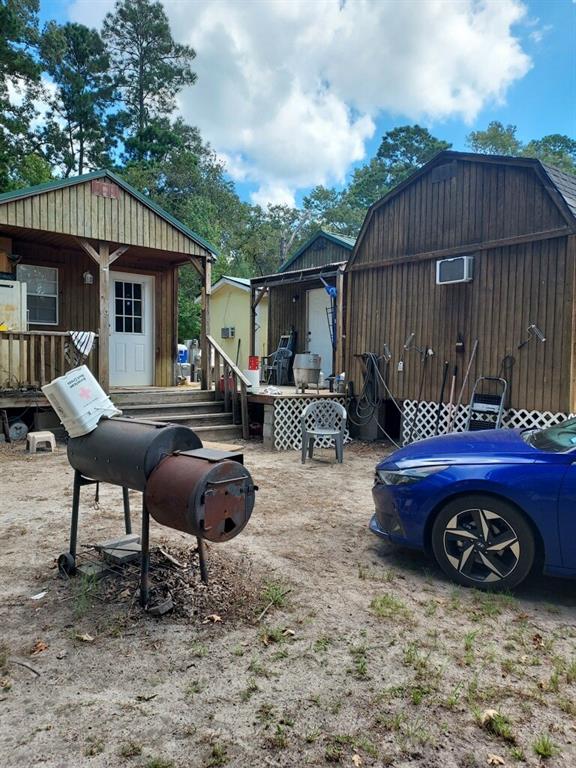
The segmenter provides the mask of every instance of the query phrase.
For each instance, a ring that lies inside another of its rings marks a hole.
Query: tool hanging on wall
[[[451,425],[452,419],[452,413],[455,390],[456,384],[456,380],[459,366],[455,365],[453,371],[451,383],[449,403],[447,411],[447,419],[445,433],[449,433]]]
[[[536,338],[542,343],[546,342],[546,338],[540,328],[535,324],[530,324],[527,329],[528,337],[518,345],[518,349],[522,349],[526,345],[529,343],[532,338]]]
[[[465,350],[465,344],[463,335],[460,333],[458,333],[456,344],[455,346],[457,355],[458,354],[464,354]]]
[[[406,339],[402,349],[402,353],[397,367],[398,372],[403,372],[404,368],[404,353],[410,349],[413,340],[415,336],[415,332],[411,332]]]
[[[442,409],[443,405],[443,401],[448,375],[449,366],[449,362],[445,360],[444,366],[442,382],[439,399],[434,435],[439,435],[439,427]]]
[[[412,442],[412,439],[416,423],[422,400],[424,382],[428,359],[433,356],[434,352],[429,346],[423,350],[416,347],[413,348],[417,349],[422,355],[422,368],[417,403],[408,438],[408,443]]]
[[[450,432],[454,426],[454,422],[458,413],[459,408],[461,404],[463,395],[469,376],[472,365],[478,348],[479,341],[477,338],[474,342],[467,368],[464,376],[455,408],[451,416],[452,419],[449,430]]]

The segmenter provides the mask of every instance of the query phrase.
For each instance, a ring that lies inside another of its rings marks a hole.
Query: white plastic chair
[[[306,451],[311,459],[313,456],[314,443],[317,438],[333,438],[335,446],[337,463],[342,463],[343,457],[344,434],[346,427],[347,412],[343,405],[335,400],[326,398],[312,402],[304,410],[301,416],[302,438],[302,464],[306,462]]]

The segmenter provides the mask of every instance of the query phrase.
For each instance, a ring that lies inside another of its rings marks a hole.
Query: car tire
[[[482,495],[470,495],[450,501],[438,514],[432,527],[431,542],[434,555],[439,565],[450,578],[464,586],[491,591],[499,591],[513,588],[524,580],[533,566],[536,551],[534,535],[529,524],[521,512],[503,499]]]

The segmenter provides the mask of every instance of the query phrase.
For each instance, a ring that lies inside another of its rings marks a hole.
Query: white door
[[[320,354],[322,369],[325,377],[332,373],[332,361],[333,357],[329,323],[327,309],[329,312],[331,305],[330,297],[324,288],[307,291],[307,309],[308,333],[307,350],[312,353]]]
[[[154,278],[150,276],[115,272],[111,272],[110,281],[110,381],[112,386],[145,386],[152,385],[154,381]]]

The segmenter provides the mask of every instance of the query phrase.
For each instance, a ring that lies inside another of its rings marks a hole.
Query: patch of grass
[[[369,606],[376,616],[383,619],[398,619],[405,618],[409,615],[409,611],[403,601],[393,595],[388,593],[374,597]]]
[[[512,726],[508,718],[497,711],[490,711],[490,714],[479,715],[480,724],[484,727],[484,729],[496,736],[512,743],[514,743],[516,739],[513,733]]]
[[[331,638],[326,636],[322,636],[317,638],[313,646],[313,651],[316,653],[325,653],[328,649],[332,642]]]
[[[100,754],[104,751],[104,743],[101,739],[94,737],[88,739],[88,743],[84,751],[84,756],[89,757],[96,756]]]
[[[468,632],[464,637],[464,648],[465,652],[464,661],[467,666],[471,666],[473,662],[475,657],[474,650],[474,643],[478,634],[478,630]]]
[[[558,671],[559,670],[555,670],[550,677],[547,686],[547,690],[551,692],[558,693],[560,686],[560,675]]]
[[[254,678],[248,679],[247,687],[241,692],[240,697],[241,701],[245,702],[249,701],[254,694],[260,690]]]
[[[557,702],[560,709],[567,714],[576,717],[576,703],[572,699],[564,698],[560,698]]]
[[[554,743],[548,735],[541,735],[533,742],[532,747],[535,754],[543,759],[547,759],[559,754],[560,750]]]
[[[259,707],[256,714],[257,720],[261,723],[269,723],[275,719],[275,711],[274,707],[271,703],[267,702],[263,702]]]
[[[411,690],[410,696],[411,700],[414,705],[419,705],[427,694],[430,692],[429,689],[430,688],[418,686],[414,686]]]
[[[232,652],[234,656],[241,657],[245,654],[245,650],[242,646],[238,645],[233,648]]]
[[[216,742],[212,744],[210,757],[206,765],[209,768],[216,768],[225,765],[228,761],[227,747],[217,742]]]
[[[454,709],[460,701],[463,684],[464,683],[460,682],[455,687],[450,695],[446,699],[444,702],[444,706],[448,709]]]
[[[91,596],[98,584],[98,579],[95,575],[85,574],[80,574],[80,576],[72,580],[73,590],[73,594],[72,605],[75,618],[79,619],[85,616],[91,606]]]
[[[197,642],[192,644],[190,651],[192,656],[196,658],[202,658],[206,656],[208,652],[207,647],[203,644]]]
[[[350,653],[353,659],[354,667],[354,676],[359,679],[366,679],[368,675],[367,648],[365,644],[350,647]]]
[[[279,723],[276,725],[275,732],[268,739],[271,746],[277,749],[286,749],[288,746],[288,737],[286,731],[286,727]]]
[[[326,746],[324,754],[325,761],[331,763],[341,763],[344,753],[342,745],[334,743],[331,743]]]
[[[7,671],[9,655],[10,655],[9,648],[5,643],[0,643],[0,672],[4,673]]]
[[[175,764],[173,760],[166,759],[157,757],[153,757],[145,763],[145,768],[175,768]]]
[[[515,746],[510,749],[510,757],[518,762],[526,762],[526,757],[524,752],[519,746]]]
[[[184,691],[186,697],[192,697],[197,694],[201,692],[204,688],[203,682],[197,679],[188,683]]]
[[[285,585],[279,582],[269,581],[265,585],[262,595],[262,601],[266,607],[266,605],[270,604],[274,607],[280,608],[285,606],[287,601],[287,594],[288,590]]]
[[[565,671],[566,679],[567,683],[571,684],[576,682],[576,659],[567,664]]]
[[[138,756],[142,753],[142,749],[141,745],[131,741],[124,744],[119,748],[118,753],[119,756],[125,759],[127,759]]]
[[[514,607],[516,603],[516,599],[512,594],[504,592],[483,592],[477,590],[473,592],[473,600],[469,611],[471,618],[477,619],[486,618],[493,618],[498,616],[505,610]]]
[[[281,649],[273,653],[271,657],[272,661],[279,661],[289,657],[289,651],[284,648]]]
[[[254,675],[268,679],[272,676],[272,672],[258,660],[253,658],[249,665],[248,670]]]
[[[313,743],[317,741],[321,734],[321,730],[313,730],[315,731],[308,732],[304,737],[305,741],[309,744]]]

